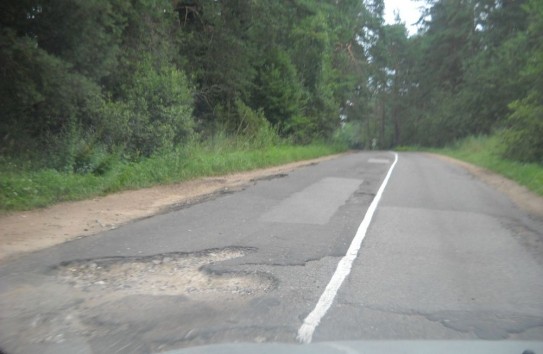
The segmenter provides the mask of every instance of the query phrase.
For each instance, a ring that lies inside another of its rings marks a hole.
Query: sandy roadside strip
[[[136,190],[131,190],[80,201],[59,203],[49,207],[22,212],[16,212],[0,215],[0,261],[4,261],[15,256],[53,246],[71,240],[92,235],[118,227],[129,222],[161,213],[180,206],[194,203],[217,194],[239,189],[257,180],[284,174],[295,169],[335,158],[345,154],[339,154],[262,169],[216,177],[203,178],[185,182]]]
[[[543,197],[542,197],[513,181],[503,176],[486,169],[448,156],[431,153],[427,153],[429,155],[460,166],[465,169],[473,175],[494,188],[507,195],[516,205],[530,214],[543,219]]]

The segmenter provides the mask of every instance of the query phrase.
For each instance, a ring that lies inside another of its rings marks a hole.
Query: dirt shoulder
[[[513,181],[503,176],[486,169],[448,156],[430,153],[430,155],[449,162],[453,163],[462,167],[487,184],[505,194],[519,207],[529,213],[543,219],[543,198],[535,193]]]
[[[211,197],[216,194],[243,188],[253,181],[287,173],[292,170],[338,157],[340,154],[273,167],[217,177],[205,178],[169,185],[162,185],[144,189],[127,191],[81,201],[60,203],[46,208],[0,215],[0,261],[25,253],[39,250],[71,240],[96,234],[108,230],[114,229],[129,222],[157,214]]]

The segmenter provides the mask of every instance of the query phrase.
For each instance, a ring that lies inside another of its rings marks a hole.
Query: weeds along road
[[[422,154],[383,152],[362,152],[344,156],[253,183],[245,189],[181,209],[129,224],[120,228],[26,255],[3,265],[0,271],[0,349],[6,353],[146,353],[219,342],[301,342],[358,339],[442,339],[543,340],[543,220],[524,213],[503,195],[454,164]]]

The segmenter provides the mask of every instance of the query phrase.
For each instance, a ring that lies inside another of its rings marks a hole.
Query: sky
[[[419,8],[425,3],[420,1],[406,0],[385,0],[385,21],[387,24],[391,24],[395,23],[394,18],[394,11],[398,10],[400,14],[401,20],[405,23],[409,33],[409,35],[413,35],[417,33],[417,27],[411,24],[417,22],[420,17],[420,12]]]

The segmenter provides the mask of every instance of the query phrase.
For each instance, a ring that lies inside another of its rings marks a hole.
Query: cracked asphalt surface
[[[252,183],[245,188],[93,236],[69,242],[13,260],[0,268],[0,349],[6,353],[150,353],[191,346],[225,342],[295,342],[298,328],[317,302],[345,252],[394,158],[389,152],[359,152]],[[353,267],[315,333],[312,341],[367,339],[442,339],[543,340],[543,221],[520,210],[510,200],[459,167],[424,154],[401,153]]]

